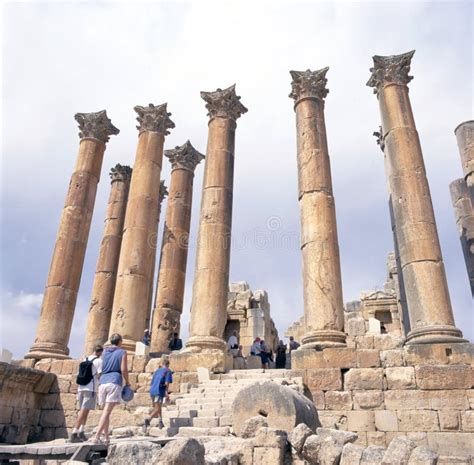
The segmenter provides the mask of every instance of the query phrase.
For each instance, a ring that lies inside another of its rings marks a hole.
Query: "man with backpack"
[[[173,382],[172,377],[172,372],[169,368],[169,359],[165,359],[162,367],[155,371],[152,378],[150,389],[150,395],[152,399],[153,406],[153,410],[151,414],[144,422],[144,431],[146,432],[153,418],[158,417],[158,426],[161,430],[164,426],[162,419],[162,405],[165,399],[169,398],[169,385]]]
[[[79,406],[78,416],[70,438],[70,442],[82,442],[87,440],[84,430],[88,415],[90,410],[94,410],[96,406],[97,395],[99,383],[98,379],[102,369],[102,361],[101,356],[103,352],[103,346],[97,345],[94,350],[94,354],[87,357],[80,363],[78,373],[76,380],[78,386],[77,393],[77,398]]]

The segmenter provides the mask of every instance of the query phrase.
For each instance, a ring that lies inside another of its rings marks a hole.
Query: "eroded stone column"
[[[115,287],[122,239],[122,235],[128,196],[131,176],[132,171],[130,167],[118,164],[110,170],[111,187],[106,214],[103,238],[101,243],[92,292],[91,302],[88,317],[85,341],[85,354],[88,355],[94,352],[94,347],[98,344],[104,344],[108,338]]]
[[[185,144],[174,149],[165,151],[165,156],[170,160],[172,167],[170,185],[170,190],[167,207],[158,278],[156,298],[154,309],[151,346],[149,350],[153,353],[161,353],[168,352],[169,340],[174,332],[180,333],[180,319],[182,312],[185,283],[192,204],[194,172],[196,167],[205,156],[196,150],[188,140]]]
[[[74,172],[72,176],[62,214],[43,300],[35,341],[25,358],[68,358],[69,352],[68,345],[89,233],[104,153],[110,135],[116,135],[120,131],[111,123],[104,110],[96,113],[77,113],[75,118],[79,125],[81,142]]]
[[[110,334],[119,333],[124,337],[123,346],[127,351],[135,352],[135,343],[142,340],[148,314],[147,310],[155,260],[158,223],[160,180],[164,141],[169,129],[174,127],[165,104],[157,106],[151,104],[147,107],[136,106],[139,135],[136,157],[131,180],[129,196],[126,213],[113,307]]]
[[[388,178],[401,266],[411,326],[407,339],[407,343],[453,342],[463,342],[461,331],[455,326],[430,193],[420,143],[413,116],[409,98],[407,85],[413,77],[408,75],[414,51],[402,55],[382,57],[373,56],[374,66],[371,70],[372,75],[367,84],[377,94],[381,113],[383,141],[385,145],[386,169]]]
[[[461,178],[452,182],[450,185],[451,196],[461,243],[472,294],[474,297],[474,212],[466,180]]]
[[[205,164],[199,228],[196,255],[196,262],[191,311],[190,337],[185,350],[191,352],[215,351],[224,353],[226,345],[222,338],[227,318],[227,298],[229,279],[230,249],[233,188],[234,152],[236,121],[247,109],[241,104],[240,98],[235,94],[235,85],[223,90],[219,89],[214,92],[201,92],[201,96],[206,102],[206,107],[210,118],[207,151]],[[221,366],[210,368],[220,370]]]
[[[336,219],[324,114],[324,99],[328,93],[326,74],[329,68],[325,68],[317,71],[291,71],[292,81],[292,90],[290,97],[294,99],[296,116],[299,198],[301,225],[301,246],[303,266],[304,314],[305,326],[305,334],[302,340],[302,348],[309,348],[345,345],[342,286]]]
[[[474,120],[470,120],[459,124],[455,130],[455,134],[457,139],[463,170],[464,178],[469,190],[471,201],[474,205]]]

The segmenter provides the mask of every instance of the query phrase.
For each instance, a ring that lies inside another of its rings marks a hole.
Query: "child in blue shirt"
[[[162,419],[162,405],[165,398],[169,398],[169,392],[168,394],[169,385],[173,382],[172,377],[172,372],[169,368],[169,360],[165,360],[162,367],[155,371],[153,375],[149,392],[153,403],[153,410],[151,414],[144,422],[144,431],[146,432],[153,418],[157,417],[159,421],[158,426],[161,430],[164,426]]]

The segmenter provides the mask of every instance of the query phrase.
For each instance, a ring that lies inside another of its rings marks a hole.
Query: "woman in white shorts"
[[[127,360],[126,351],[121,348],[122,342],[122,336],[118,334],[113,334],[110,340],[111,346],[105,348],[102,358],[103,362],[98,395],[98,405],[105,406],[100,420],[94,440],[97,443],[101,442],[101,435],[105,435],[105,443],[109,443],[109,424],[110,416],[114,408],[121,401],[123,381],[127,385],[129,385]]]

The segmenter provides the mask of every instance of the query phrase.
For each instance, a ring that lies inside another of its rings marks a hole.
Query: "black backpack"
[[[76,382],[78,385],[85,386],[90,383],[93,379],[93,373],[92,369],[94,360],[99,357],[95,357],[91,360],[86,359],[79,364],[78,376],[77,374]]]

